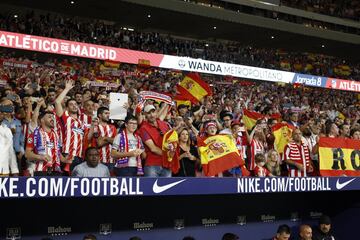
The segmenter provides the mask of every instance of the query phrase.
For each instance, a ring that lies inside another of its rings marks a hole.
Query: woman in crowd
[[[182,128],[178,130],[179,140],[178,149],[179,147],[179,154],[180,168],[178,173],[173,176],[184,177],[182,176],[195,177],[196,175],[196,164],[199,163],[199,159],[197,149],[195,145],[191,142],[189,134],[189,130],[186,128]]]

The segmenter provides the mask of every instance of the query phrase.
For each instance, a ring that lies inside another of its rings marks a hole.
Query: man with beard
[[[163,137],[165,133],[170,129],[167,123],[157,118],[157,113],[155,107],[152,105],[145,105],[144,112],[146,120],[142,122],[139,130],[139,134],[141,138],[145,145],[146,160],[145,161],[144,172],[145,176],[150,177],[171,177],[171,171],[167,168],[163,168],[163,154],[162,147]]]
[[[117,132],[115,126],[111,124],[109,124],[109,120],[110,112],[108,108],[104,107],[100,107],[97,111],[98,121],[100,122],[94,124],[98,134],[94,136],[93,136],[95,141],[93,146],[95,146],[98,148],[100,156],[100,162],[101,162],[108,166],[108,167],[111,172],[114,165],[114,161],[111,155],[112,144]]]
[[[63,133],[64,131],[63,140],[63,152],[71,163],[70,170],[68,164],[64,169],[65,171],[69,171],[73,169],[76,165],[82,162],[83,145],[84,141],[85,131],[88,130],[83,123],[79,118],[79,108],[77,103],[74,99],[70,99],[65,102],[66,111],[64,111],[62,104],[65,98],[68,93],[74,86],[74,82],[70,80],[66,82],[64,90],[60,94],[55,101],[55,106],[56,114],[61,120],[63,127]],[[93,128],[91,128],[88,135],[87,135],[89,140],[92,138]]]
[[[335,237],[332,235],[331,230],[331,221],[330,217],[326,215],[322,215],[319,220],[319,226],[314,228],[313,236],[313,240],[335,240]]]
[[[55,115],[51,112],[42,112],[39,116],[41,126],[36,128],[32,134],[31,133],[27,141],[26,152],[26,158],[30,161],[36,162],[35,163],[34,175],[57,175],[61,174],[60,162],[65,160],[61,154],[61,144],[58,135],[54,129],[55,123]]]

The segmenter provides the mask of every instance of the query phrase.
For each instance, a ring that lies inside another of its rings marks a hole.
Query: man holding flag
[[[232,135],[217,135],[217,124],[213,121],[205,122],[204,127],[206,135],[198,140],[199,154],[201,159],[201,163],[203,167],[204,174],[207,176],[222,176],[223,172],[232,168],[244,165],[244,162],[240,155],[233,139]]]

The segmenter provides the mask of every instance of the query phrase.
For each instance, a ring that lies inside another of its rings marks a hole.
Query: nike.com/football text
[[[309,191],[330,191],[331,189],[329,185],[329,178],[263,178],[263,185],[260,178],[238,178],[238,193],[249,193],[272,192],[276,192]]]
[[[114,178],[39,178],[41,179],[30,178],[26,179],[25,188],[18,186],[19,178],[0,178],[0,197],[56,197],[91,196],[107,196],[130,195],[144,195],[140,188],[140,178],[120,178],[122,179]]]

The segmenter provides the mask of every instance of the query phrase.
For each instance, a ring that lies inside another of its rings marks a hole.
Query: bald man
[[[303,224],[301,226],[300,224],[299,231],[299,240],[312,240],[312,229],[309,225]]]

